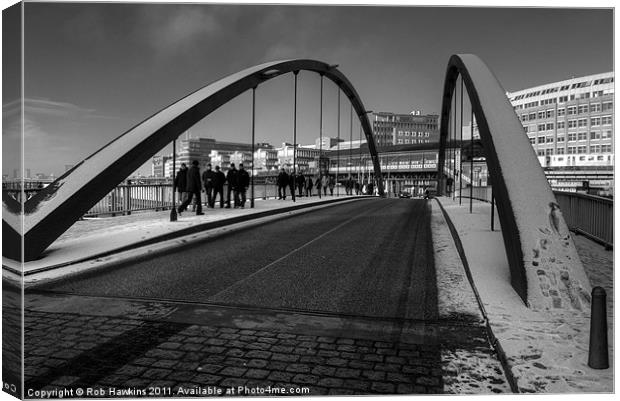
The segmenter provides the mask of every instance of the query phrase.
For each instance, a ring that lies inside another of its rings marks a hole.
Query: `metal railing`
[[[596,196],[570,192],[553,191],[554,193],[566,222],[570,229],[578,233],[586,236],[604,245],[607,249],[611,249],[613,245],[613,200]]]
[[[608,249],[613,248],[613,200],[597,196],[573,192],[553,191],[563,216],[570,230],[583,235],[593,240],[602,244]],[[463,188],[462,197],[475,199],[487,202],[491,202],[492,189],[491,185],[484,187],[472,187]]]
[[[172,186],[170,182],[140,183],[135,180],[129,183],[125,181],[107,194],[88,211],[83,217],[94,217],[102,215],[126,215],[135,212],[150,210],[166,210],[172,208]],[[256,177],[254,185],[254,199],[264,199],[277,198],[278,194],[275,177]],[[31,187],[27,185],[22,193],[18,185],[10,186],[6,185],[2,188],[4,193],[19,201],[23,192],[28,200],[44,187],[42,186]],[[227,185],[223,186],[224,202],[228,197]],[[201,202],[206,203],[208,199],[204,191],[201,195]],[[251,196],[251,188],[248,188],[246,194],[248,201]],[[176,201],[177,206],[181,203],[177,192]],[[341,188],[338,193],[344,196],[344,189]],[[290,190],[287,186],[287,195],[290,200]],[[221,202],[218,195],[216,206]],[[316,196],[316,187],[312,192]],[[297,187],[295,190],[297,195]]]

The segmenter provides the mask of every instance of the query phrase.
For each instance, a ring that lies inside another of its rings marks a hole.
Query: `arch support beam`
[[[169,143],[206,116],[240,94],[280,75],[301,70],[317,72],[334,82],[348,97],[360,120],[373,158],[375,173],[380,178],[380,168],[371,127],[365,112],[365,108],[356,90],[345,76],[333,65],[314,60],[295,59],[265,63],[247,69],[214,82],[190,94],[167,107],[132,128],[100,149],[67,172],[24,204],[23,227],[17,203],[3,196],[3,220],[4,256],[21,261],[22,234],[24,247],[24,260],[29,261],[40,257],[44,250],[95,204],[133,172]]]
[[[529,307],[536,309],[567,309],[588,312],[590,300],[590,285],[559,207],[527,136],[502,87],[491,71],[477,56],[470,54],[461,54],[451,56],[448,64],[443,92],[441,118],[438,175],[443,178],[446,143],[451,105],[458,76],[461,75],[469,96],[485,152],[488,170],[491,176],[506,253],[510,267],[511,283],[516,292]],[[440,179],[438,190],[442,191],[444,186]]]

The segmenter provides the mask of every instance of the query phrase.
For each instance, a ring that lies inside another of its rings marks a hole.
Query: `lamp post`
[[[176,163],[176,137],[173,141],[173,152],[172,175],[172,208],[170,214],[170,221],[172,222],[177,221],[177,216],[175,190],[175,186],[174,181],[175,183]]]

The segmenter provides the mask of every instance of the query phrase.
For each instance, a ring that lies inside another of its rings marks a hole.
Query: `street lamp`
[[[177,138],[173,139],[173,152],[172,175],[172,208],[170,214],[170,221],[172,222],[177,221],[176,199],[175,194],[175,186],[176,160],[176,139]]]

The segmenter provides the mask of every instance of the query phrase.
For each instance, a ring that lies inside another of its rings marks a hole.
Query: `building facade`
[[[377,147],[381,147],[412,144],[423,144],[439,142],[439,115],[424,115],[419,111],[414,111],[409,114],[398,114],[387,112],[373,113],[373,131]]]
[[[589,187],[608,187],[613,185],[614,145],[613,141],[614,123],[614,72],[608,72],[556,82],[508,93],[506,93],[523,125],[525,131],[548,178],[553,175],[555,180],[549,180],[554,189],[569,190],[577,190],[586,180]],[[558,179],[561,175],[564,179]]]

